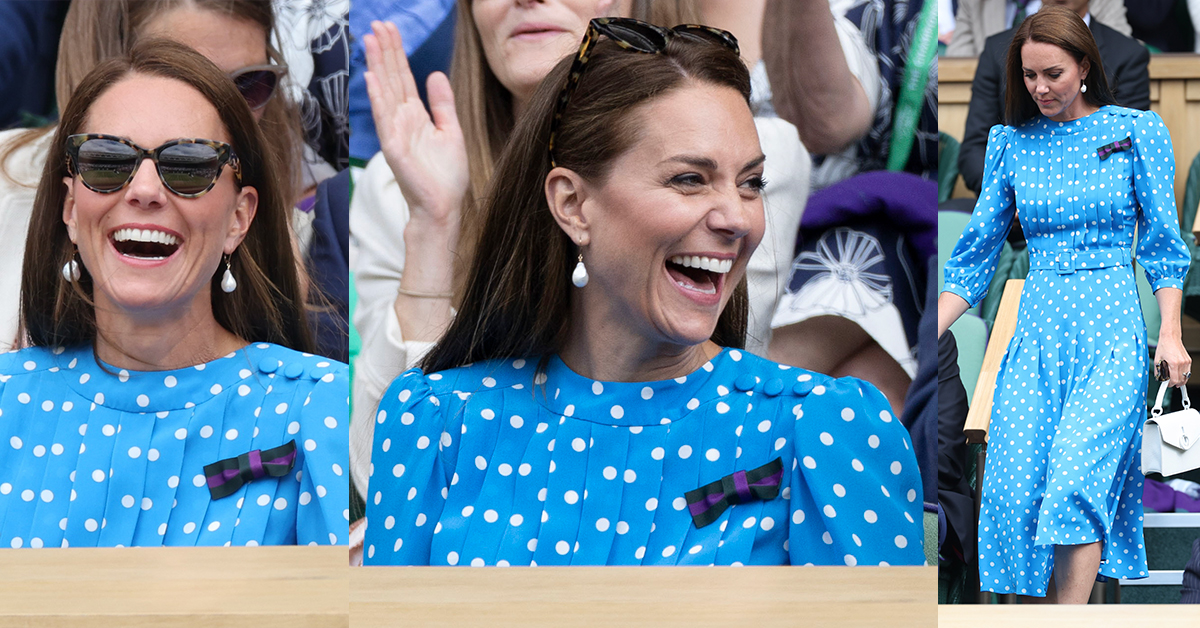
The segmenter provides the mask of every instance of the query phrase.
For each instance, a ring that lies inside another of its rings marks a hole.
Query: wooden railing
[[[1177,203],[1183,204],[1188,169],[1194,157],[1200,150],[1200,54],[1169,53],[1152,55],[1149,70],[1151,81],[1151,109],[1161,115],[1171,134],[1177,167],[1175,183]],[[966,117],[976,65],[976,58],[943,58],[939,59],[938,75],[939,81],[939,129],[961,141],[963,137]],[[973,196],[962,184],[960,178],[954,197],[969,197]]]
[[[929,627],[937,625],[937,567],[553,567],[519,568],[365,567],[351,570],[350,610],[355,628],[462,626],[517,627],[568,626],[643,626],[692,628],[711,626]]]
[[[182,628],[240,627],[267,628],[345,627],[349,625],[347,548],[343,546],[309,547],[276,547],[0,549],[0,626],[93,628],[167,626]]]
[[[986,444],[988,435],[996,380],[1008,345],[1015,333],[1020,301],[1024,280],[1011,279],[1006,282],[992,331],[988,341],[981,370],[969,408],[964,430],[969,443]]]

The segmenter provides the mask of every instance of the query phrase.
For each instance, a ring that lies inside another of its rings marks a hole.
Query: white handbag
[[[1151,417],[1144,424],[1141,465],[1143,473],[1157,472],[1165,476],[1171,476],[1200,467],[1200,414],[1197,410],[1191,408],[1186,387],[1181,387],[1184,407],[1182,411],[1163,414],[1162,404],[1168,385],[1164,381],[1160,386]]]

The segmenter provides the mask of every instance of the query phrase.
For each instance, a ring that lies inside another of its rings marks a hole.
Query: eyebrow
[[[699,168],[711,170],[717,170],[718,166],[717,162],[711,158],[687,155],[677,155],[664,160],[664,162],[681,162]],[[754,168],[763,163],[766,158],[764,154],[760,154],[759,156],[748,162],[741,168],[740,172],[744,172]]]
[[[1054,65],[1056,66],[1051,66],[1046,68],[1041,71],[1046,72],[1056,70],[1062,70],[1061,66]],[[1022,70],[1027,72],[1031,71],[1036,72],[1036,70],[1023,66]]]

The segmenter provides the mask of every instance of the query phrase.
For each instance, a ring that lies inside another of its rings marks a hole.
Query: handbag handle
[[[1152,417],[1158,417],[1163,414],[1163,410],[1162,406],[1166,390],[1169,389],[1168,382],[1161,382],[1159,387],[1154,406],[1151,411]],[[1190,409],[1190,400],[1189,400],[1186,386],[1181,386],[1183,398],[1183,409]]]

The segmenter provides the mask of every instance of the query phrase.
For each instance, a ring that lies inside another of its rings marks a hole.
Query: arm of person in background
[[[1088,7],[1093,19],[1119,32],[1127,37],[1132,37],[1132,28],[1128,20],[1124,0],[1091,0]],[[1139,0],[1139,6],[1145,4],[1144,0]],[[1174,0],[1170,0],[1170,4],[1174,6]]]
[[[383,153],[408,204],[409,216],[404,232],[405,267],[393,308],[406,339],[436,341],[452,318],[451,299],[455,253],[458,242],[461,204],[468,184],[468,171],[465,144],[454,106],[454,97],[447,77],[439,72],[431,74],[426,84],[431,107],[428,113],[418,95],[415,81],[408,66],[399,32],[394,24],[372,24],[374,34],[364,37],[369,69],[365,77]]]
[[[1009,39],[995,36],[988,40],[980,57],[972,84],[972,88],[965,127],[958,158],[959,171],[967,188],[979,195],[983,176],[984,162],[989,129],[1002,121],[1004,95],[1001,88],[1003,68],[1002,60]]]
[[[467,159],[450,86],[444,74],[434,72],[427,82],[432,118],[419,99],[396,26],[375,23],[373,35],[364,36],[369,71],[364,75],[383,152],[373,158],[356,184],[351,212],[351,230],[359,247],[354,266],[357,295],[354,325],[363,339],[363,348],[356,360],[353,386],[354,418],[351,424],[351,474],[361,495],[365,492],[376,405],[392,380],[414,364],[431,348],[453,316],[452,303],[453,271],[459,232],[459,211],[467,185]]]
[[[779,115],[796,126],[804,144],[812,154],[828,154],[837,152],[863,136],[869,129],[874,116],[874,104],[869,95],[876,85],[864,86],[852,71],[827,0],[770,0],[766,8],[763,31],[763,56],[772,84],[774,106]]]
[[[974,32],[973,25],[976,20],[973,14],[977,11],[978,7],[975,1],[959,2],[958,11],[955,17],[955,30],[946,51],[946,57],[976,57],[976,38],[984,38],[986,34]]]

